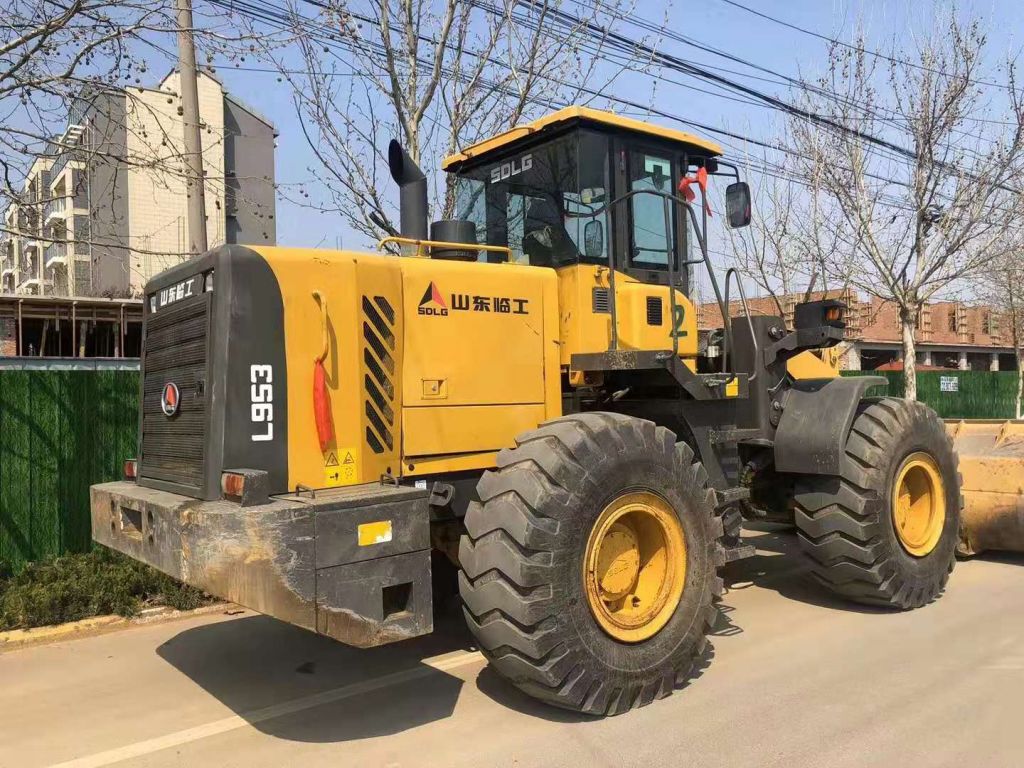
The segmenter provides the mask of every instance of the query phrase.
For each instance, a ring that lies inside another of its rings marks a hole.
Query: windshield
[[[464,171],[458,176],[456,190],[457,217],[475,222],[478,242],[510,247],[514,262],[540,266],[560,266],[581,261],[606,263],[610,237],[608,211],[593,215],[608,202],[608,145],[606,136],[585,131],[578,131],[564,137],[490,164]],[[589,222],[598,222],[603,231],[600,239],[591,237],[591,254],[586,254],[584,231]]]

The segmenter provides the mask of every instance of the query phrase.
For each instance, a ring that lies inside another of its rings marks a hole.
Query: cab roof
[[[701,149],[711,155],[722,155],[720,145],[687,132],[663,127],[639,120],[618,115],[611,112],[583,106],[570,106],[549,114],[534,121],[517,126],[501,134],[481,141],[445,158],[442,163],[442,170],[455,170],[458,166],[544,130],[554,128],[573,121],[601,125],[621,130],[634,132],[689,145]]]

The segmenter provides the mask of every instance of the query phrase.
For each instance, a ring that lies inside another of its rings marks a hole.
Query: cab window
[[[675,233],[676,205],[670,205],[669,230],[666,232],[665,198],[654,194],[643,194],[643,192],[656,192],[673,195],[673,164],[670,158],[648,153],[636,152],[631,154],[629,166],[630,174],[630,191],[640,191],[630,199],[631,263],[642,268],[666,268],[668,264],[668,254],[676,252]]]
[[[510,247],[513,261],[538,266],[557,267],[582,261],[607,263],[610,234],[610,214],[604,209],[608,200],[608,139],[600,134],[578,131],[484,165],[459,172],[455,192],[457,216],[475,222],[478,242]],[[495,254],[481,254],[480,258],[494,260]]]

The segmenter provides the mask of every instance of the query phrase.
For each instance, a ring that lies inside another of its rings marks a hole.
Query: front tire
[[[480,502],[471,504],[465,518],[467,533],[460,542],[460,586],[467,623],[492,668],[528,694],[556,706],[598,715],[617,714],[667,695],[691,676],[717,613],[712,599],[721,593],[719,538],[723,531],[704,469],[671,431],[647,421],[618,414],[593,412],[556,419],[518,438],[516,447],[499,453],[496,470],[485,473],[478,486]]]
[[[860,405],[846,443],[840,476],[802,476],[796,484],[796,523],[802,548],[812,562],[812,575],[832,591],[857,602],[903,609],[919,608],[940,596],[954,567],[959,531],[961,504],[958,462],[954,447],[935,411],[920,403],[892,398],[865,401]]]

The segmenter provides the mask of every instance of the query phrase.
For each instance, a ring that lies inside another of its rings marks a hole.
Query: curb
[[[25,629],[12,630],[0,632],[0,653],[26,647],[99,634],[137,626],[145,626],[216,613],[232,613],[245,610],[230,603],[216,603],[187,611],[180,611],[166,607],[160,607],[145,609],[135,616],[130,618],[117,615],[108,615],[92,617],[68,623]]]

